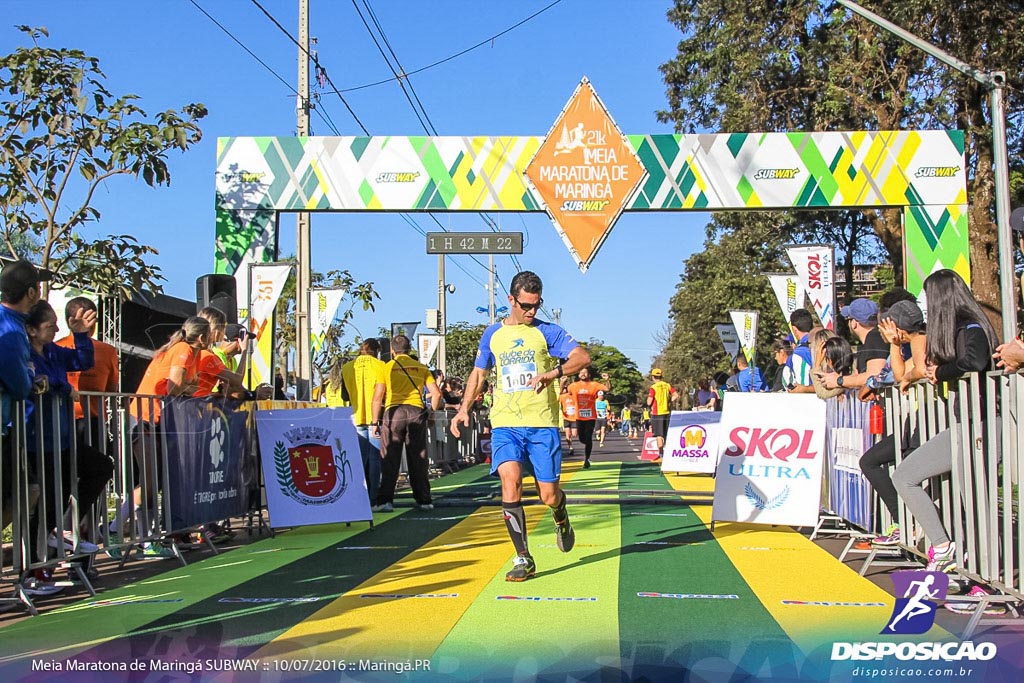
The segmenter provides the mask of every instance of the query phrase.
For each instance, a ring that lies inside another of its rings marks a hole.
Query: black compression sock
[[[563,524],[568,517],[566,507],[566,494],[562,490],[561,492],[562,496],[559,504],[551,508],[553,517],[556,524]]]
[[[514,503],[502,502],[503,515],[508,532],[516,551],[518,555],[526,555],[529,553],[528,549],[526,529],[525,524],[525,513],[521,500]]]

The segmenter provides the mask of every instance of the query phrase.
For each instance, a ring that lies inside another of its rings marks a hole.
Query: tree
[[[760,366],[768,358],[771,342],[789,331],[769,282],[762,274],[786,269],[783,246],[792,240],[793,216],[766,212],[756,213],[724,212],[715,214],[703,251],[694,254],[685,261],[680,283],[670,302],[670,317],[673,323],[669,341],[654,362],[663,369],[665,380],[676,387],[695,386],[699,380],[731,366],[733,360],[726,356],[714,324],[730,321],[729,310],[755,310],[760,313],[757,351]]]
[[[712,4],[698,0],[676,0],[667,16],[683,32],[676,57],[661,67],[668,89],[669,109],[657,113],[660,120],[674,123],[677,131],[840,130],[860,129],[955,128],[965,131],[972,286],[977,297],[994,315],[998,315],[999,297],[991,136],[986,90],[974,80],[939,63],[920,51],[832,2],[816,0],[724,0]],[[1013,3],[994,3],[989,0],[963,0],[953,12],[944,0],[905,0],[899,3],[876,0],[860,3],[974,67],[1008,72],[1009,150],[1022,150],[1022,84],[1019,66],[1024,60],[1024,17]],[[870,209],[863,212],[889,253],[898,281],[902,281],[902,230],[899,209]]]
[[[463,321],[448,326],[445,340],[447,376],[467,379],[474,365],[477,351],[481,337],[486,327],[484,324],[473,324]]]
[[[636,363],[614,346],[606,345],[603,341],[593,338],[584,344],[591,357],[591,364],[595,372],[595,378],[599,378],[601,373],[608,373],[611,386],[611,392],[607,399],[616,408],[635,403],[640,399],[640,392],[644,382],[644,378],[637,368]]]
[[[326,338],[320,350],[312,360],[314,382],[328,375],[333,364],[339,359],[356,354],[355,348],[361,340],[357,337],[347,344],[344,340],[356,305],[367,311],[375,310],[373,301],[380,298],[371,282],[357,283],[348,270],[331,270],[325,274],[313,271],[310,278],[311,287],[337,289],[344,289],[346,293],[326,334]],[[287,367],[287,358],[296,348],[296,279],[294,268],[285,283],[275,311],[278,329],[277,346],[278,357],[285,361],[280,367]],[[296,263],[296,257],[292,255],[281,260],[284,262]]]
[[[104,86],[105,74],[99,69],[99,60],[73,49],[43,47],[38,42],[49,33],[43,28],[18,27],[34,44],[0,58],[0,228],[7,251],[15,257],[26,240],[39,242],[42,267],[56,271],[62,284],[126,297],[146,287],[160,292],[161,269],[147,262],[146,257],[158,253],[129,234],[110,235],[102,239],[84,239],[80,229],[100,219],[100,213],[91,203],[98,186],[117,176],[141,177],[148,186],[168,185],[171,178],[167,162],[170,150],[186,151],[202,138],[197,122],[208,113],[202,104],[186,104],[180,114],[172,109],[159,113],[153,123],[136,103],[136,95],[113,96]]]

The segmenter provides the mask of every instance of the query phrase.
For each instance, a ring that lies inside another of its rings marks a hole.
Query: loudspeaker
[[[380,345],[380,360],[387,362],[392,360],[391,339],[387,337],[379,337],[378,341]]]
[[[209,274],[198,277],[196,281],[196,291],[197,311],[207,307],[212,307],[222,312],[227,319],[227,324],[237,324],[238,320],[237,315],[236,282],[234,276],[223,274]]]

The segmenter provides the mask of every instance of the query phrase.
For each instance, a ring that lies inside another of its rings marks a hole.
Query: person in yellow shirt
[[[429,477],[429,460],[427,450],[427,426],[428,414],[423,401],[424,387],[430,397],[432,410],[437,410],[441,407],[442,395],[429,368],[408,356],[412,345],[406,335],[397,335],[391,340],[392,358],[383,369],[383,382],[378,382],[373,395],[371,408],[374,419],[371,429],[371,436],[379,433],[385,451],[380,487],[371,507],[374,512],[389,512],[393,510],[393,500],[404,447],[406,453],[409,480],[417,507],[421,510],[433,510]],[[386,395],[386,407],[382,411]]]
[[[340,394],[336,399],[332,399],[332,390],[336,382],[333,371],[328,388],[328,406],[334,400],[340,399],[352,408],[354,421],[359,439],[361,457],[363,464],[369,498],[372,502],[378,494],[380,486],[382,466],[381,442],[377,434],[371,434],[371,426],[374,420],[373,398],[378,387],[384,388],[384,375],[385,363],[378,359],[380,344],[376,337],[363,340],[356,358],[343,364],[340,369]]]
[[[661,368],[653,368],[650,375],[654,381],[649,391],[646,403],[650,410],[651,430],[657,441],[659,453],[663,452],[671,408],[670,403],[676,403],[679,399],[679,393],[668,383],[663,381]]]
[[[590,365],[589,353],[559,326],[535,317],[543,303],[541,279],[531,271],[522,271],[513,278],[509,290],[510,316],[486,328],[481,338],[473,370],[469,376],[462,403],[451,424],[452,435],[460,436],[460,424],[469,427],[469,412],[491,368],[496,368],[497,380],[490,417],[492,425],[492,473],[501,479],[503,517],[516,554],[512,569],[506,573],[506,581],[523,582],[536,574],[536,564],[528,549],[526,515],[521,502],[523,473],[534,476],[540,500],[552,510],[557,548],[566,553],[574,547],[575,535],[566,510],[566,497],[560,486],[562,448],[558,425],[559,408],[558,393],[559,379]]]

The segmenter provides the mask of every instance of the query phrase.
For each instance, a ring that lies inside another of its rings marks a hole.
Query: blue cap
[[[850,304],[841,308],[840,313],[844,318],[855,320],[863,324],[877,324],[878,307],[874,301],[864,298],[858,298],[853,300]]]

